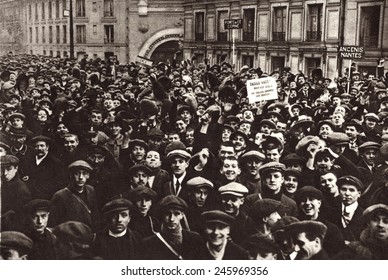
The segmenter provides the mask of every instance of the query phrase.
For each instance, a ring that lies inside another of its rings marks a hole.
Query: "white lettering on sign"
[[[351,59],[363,59],[365,54],[365,50],[364,47],[352,46],[340,46],[338,49],[338,53],[340,58]]]
[[[250,80],[248,80],[246,84],[248,97],[250,103],[255,103],[261,101],[278,99],[278,96],[276,79],[272,77],[267,77],[263,78]]]
[[[137,56],[136,61],[138,63],[146,66],[150,66],[150,68],[153,64],[153,61],[152,61],[140,56]]]

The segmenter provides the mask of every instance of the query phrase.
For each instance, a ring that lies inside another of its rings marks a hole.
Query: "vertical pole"
[[[74,37],[73,20],[73,0],[70,0],[70,5],[69,9],[70,9],[69,21],[70,42],[70,59],[73,60],[74,58]]]
[[[232,29],[232,53],[233,69],[235,66],[235,29]]]
[[[347,92],[349,95],[350,91],[350,86],[351,72],[351,68],[352,62],[351,58],[349,64],[348,77]]]

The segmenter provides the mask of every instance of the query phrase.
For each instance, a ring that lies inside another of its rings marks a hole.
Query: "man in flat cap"
[[[258,151],[251,150],[245,153],[240,157],[241,170],[241,174],[238,180],[249,189],[249,194],[257,193],[261,192],[261,183],[259,169],[265,159],[265,155]]]
[[[249,192],[249,190],[243,185],[237,182],[232,182],[222,186],[217,190],[220,196],[221,204],[222,211],[234,217],[236,219],[231,226],[231,235],[232,240],[238,244],[242,242],[247,233],[246,234],[247,215],[241,211],[241,208],[244,203],[245,199]]]
[[[32,198],[31,193],[29,189],[26,185],[19,177],[18,170],[19,164],[19,160],[16,156],[10,155],[5,155],[0,157],[1,177],[1,214],[3,215],[7,212],[11,210],[16,213],[21,212],[23,205]]]
[[[151,189],[152,187],[155,191],[159,188],[158,187],[169,181],[170,177],[169,173],[166,170],[162,169],[162,162],[161,155],[158,151],[154,150],[149,150],[146,154],[145,160],[144,163],[150,170],[151,171],[148,178],[148,183],[150,187]]]
[[[0,233],[0,260],[26,260],[33,247],[33,241],[24,234],[20,232],[12,231],[4,231]]]
[[[51,214],[54,224],[59,224],[68,221],[76,221],[84,223],[94,230],[98,230],[100,221],[95,190],[92,185],[88,185],[88,181],[92,168],[88,163],[82,160],[76,160],[68,166],[69,180],[69,184],[64,188],[55,193],[52,199],[52,205]]]
[[[381,145],[378,143],[370,141],[367,141],[359,146],[358,148],[359,154],[361,159],[357,165],[361,171],[365,174],[365,182],[364,180],[365,185],[369,185],[373,180],[373,177],[376,171],[378,157],[380,153],[379,152]]]
[[[278,245],[269,236],[261,234],[254,234],[247,239],[243,246],[248,252],[251,260],[277,260],[280,254]]]
[[[272,229],[272,233],[274,241],[278,245],[279,251],[278,259],[287,260],[292,260],[296,258],[297,252],[295,252],[295,245],[292,239],[292,235],[290,229],[290,225],[294,223],[300,221],[296,217],[290,216],[285,216],[280,219],[273,225]]]
[[[131,166],[128,171],[129,179],[129,188],[127,189],[134,189],[140,186],[146,187],[150,187],[148,181],[151,171],[147,166],[142,164]]]
[[[375,204],[368,207],[363,213],[362,218],[366,226],[363,230],[360,236],[360,239],[353,241],[348,244],[346,249],[336,256],[336,259],[340,259],[347,260],[351,259],[362,260],[388,260],[388,210],[388,206],[385,204]]]
[[[159,202],[158,212],[162,224],[160,232],[143,240],[143,254],[142,258],[147,260],[151,259],[156,260],[185,260],[200,259],[204,252],[205,245],[198,233],[183,229],[181,223],[187,210],[187,203],[181,198],[174,195],[168,195]]]
[[[329,257],[323,248],[323,242],[327,229],[327,228],[323,223],[316,221],[302,221],[291,224],[290,229],[292,233],[295,246],[295,250],[297,253],[296,259],[303,260],[328,260]]]
[[[23,170],[24,174],[28,178],[27,183],[32,192],[33,198],[38,198],[50,200],[54,194],[56,192],[65,186],[67,181],[65,174],[65,169],[62,163],[55,157],[50,154],[50,144],[52,140],[45,136],[41,135],[34,137],[31,141],[33,145],[36,153],[35,157],[28,159],[26,163],[26,170]]]
[[[24,213],[26,220],[26,234],[34,243],[34,247],[29,256],[29,259],[38,260],[53,260],[57,259],[56,244],[56,237],[53,233],[51,229],[47,227],[49,218],[51,203],[49,200],[38,199],[34,199],[27,203],[24,207]]]
[[[213,210],[201,213],[201,218],[203,225],[203,231],[204,237],[206,244],[206,250],[203,259],[216,260],[248,260],[248,253],[241,247],[229,239],[230,229],[234,221],[234,217],[229,215],[223,211],[217,210]]]
[[[135,209],[134,205],[128,200],[122,198],[118,198],[111,201],[104,205],[102,210],[106,223],[106,227],[101,231],[97,233],[93,248],[94,253],[103,259],[110,260],[131,260],[139,258],[140,242],[140,235],[130,230],[128,226]]]

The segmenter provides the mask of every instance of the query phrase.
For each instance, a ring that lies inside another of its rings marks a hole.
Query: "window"
[[[45,19],[45,4],[46,3],[42,2],[42,19]]]
[[[63,12],[66,10],[67,4],[66,0],[62,0],[62,16],[65,14]]]
[[[378,41],[380,25],[380,6],[373,6],[371,7],[365,7],[361,8],[361,16],[360,41],[360,45],[366,47],[378,47]]]
[[[97,35],[97,25],[93,25],[93,35]]]
[[[38,18],[38,5],[36,2],[35,7],[35,19],[37,22]]]
[[[35,27],[35,39],[37,45],[39,42],[39,31],[38,27]]]
[[[97,12],[97,2],[92,2],[92,10],[93,12]]]
[[[59,44],[60,44],[60,26],[57,25],[56,28],[56,43]]]
[[[57,51],[56,53],[56,57],[59,58],[60,58],[60,51]]]
[[[43,50],[43,55],[46,56],[47,52],[46,54],[46,50]]]
[[[254,63],[254,56],[247,55],[243,55],[242,58],[242,63],[243,65],[247,65],[250,68],[252,68]]]
[[[67,56],[67,51],[64,51],[63,53],[63,57],[67,57],[68,55]]]
[[[113,16],[113,6],[114,8],[113,4],[113,0],[104,0],[104,17],[109,17]]]
[[[278,8],[274,8],[273,21],[273,25],[272,40],[275,41],[285,41],[286,21],[286,7],[276,7]]]
[[[309,16],[308,14],[307,40],[310,41],[321,41],[322,33],[322,7],[323,5],[319,4],[321,5],[309,5],[309,10],[308,8]]]
[[[59,18],[60,16],[59,17],[60,13],[59,0],[56,0],[56,5],[55,3],[56,10],[55,15],[56,13],[56,18]]]
[[[85,0],[76,0],[76,16],[79,17],[85,17]]]
[[[203,41],[204,39],[204,12],[197,12],[195,15],[195,41]]]
[[[228,11],[219,11],[218,14],[218,32],[217,37],[218,41],[227,41],[227,30],[225,30],[224,22],[227,18],[228,20]]]
[[[114,43],[114,26],[112,25],[105,25],[104,28],[104,43]]]
[[[66,44],[67,42],[67,26],[65,25],[63,25],[63,43]]]
[[[76,43],[80,44],[85,43],[86,43],[86,26],[84,25],[76,25]]]
[[[52,19],[52,3],[50,0],[48,3],[48,18],[51,19]]]
[[[243,12],[243,41],[253,41],[254,39],[254,33],[255,13],[255,9],[244,9]]]
[[[33,33],[32,28],[32,27],[30,27],[29,30],[29,43],[32,43],[33,38],[32,40]]]
[[[53,57],[53,51],[51,49],[49,52],[49,56]]]
[[[53,42],[53,30],[52,26],[49,26],[49,43],[52,44]]]
[[[28,7],[28,18],[31,22],[32,16],[32,8],[30,4]]]
[[[45,28],[43,25],[42,30],[42,43],[46,43],[45,32]]]

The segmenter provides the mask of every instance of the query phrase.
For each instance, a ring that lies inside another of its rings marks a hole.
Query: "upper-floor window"
[[[114,11],[113,0],[104,0],[104,17],[109,17],[114,15],[113,12]]]
[[[60,7],[59,0],[56,0],[55,9],[55,14],[56,18],[59,18],[60,16],[59,17],[60,13]]]
[[[53,42],[53,30],[52,26],[49,26],[49,43],[52,44]]]
[[[46,3],[42,2],[42,19],[45,19],[45,4]]]
[[[63,25],[63,43],[66,44],[67,42],[67,25]]]
[[[28,7],[28,18],[31,22],[32,16],[32,8],[30,4]]]
[[[84,25],[76,25],[76,43],[86,43],[86,26]]]
[[[85,0],[76,0],[76,16],[79,17],[85,17],[86,13],[85,12]]]
[[[56,43],[59,44],[60,44],[60,26],[56,26]]]
[[[243,41],[253,41],[254,39],[254,33],[255,27],[254,29],[255,23],[255,9],[244,9],[243,12]]]
[[[228,19],[228,11],[219,11],[218,14],[218,27],[217,40],[220,41],[227,41],[227,31],[225,28],[224,22]]]
[[[35,41],[38,45],[39,41],[39,31],[38,27],[35,27]]]
[[[42,30],[42,43],[46,43],[45,32],[45,28],[43,25]]]
[[[33,39],[32,36],[33,38],[33,34],[32,27],[29,27],[29,43],[32,43]]]
[[[38,5],[39,4],[35,3],[35,20],[38,20]]]
[[[380,6],[372,6],[370,7],[365,7],[361,8],[360,34],[359,35],[360,45],[367,47],[378,47],[378,43],[380,24]]]
[[[112,25],[105,25],[104,28],[104,43],[114,43],[114,26]]]
[[[52,17],[52,3],[50,0],[48,3],[48,18],[51,19]]]
[[[323,6],[322,4],[318,4],[314,5],[310,5],[309,4],[308,9],[307,30],[307,40],[310,41],[321,41],[322,39],[322,34],[323,18],[322,14]]]
[[[195,13],[195,41],[203,41],[204,39],[204,12],[199,12]]]
[[[275,41],[285,41],[286,23],[286,7],[276,7],[275,9],[274,7],[273,19],[273,23],[272,40]]]

